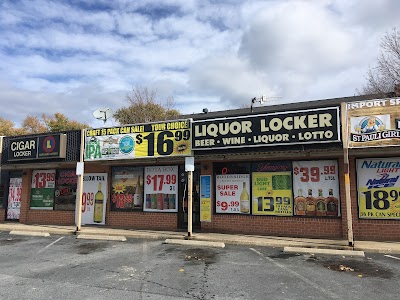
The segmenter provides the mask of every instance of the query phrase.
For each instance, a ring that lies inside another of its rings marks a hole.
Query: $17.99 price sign
[[[55,176],[56,173],[55,170],[34,170],[32,173],[31,191],[30,208],[33,209],[47,209],[52,210],[54,205]]]
[[[155,123],[134,125],[119,127],[95,129],[89,129],[86,133],[85,156],[86,161],[95,160],[128,159],[161,156],[179,156],[191,154],[191,122],[188,120],[174,120],[174,121]]]
[[[177,204],[178,192],[178,166],[154,166],[145,168],[144,187],[144,211],[163,212],[177,212],[178,210]]]
[[[400,219],[400,177],[399,173],[400,159],[396,158],[387,158],[383,159],[361,159],[357,160],[357,173],[358,193],[359,217],[365,219]]]

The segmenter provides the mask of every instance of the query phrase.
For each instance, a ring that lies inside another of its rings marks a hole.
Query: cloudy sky
[[[140,85],[156,90],[159,100],[174,96],[177,109],[184,113],[199,113],[206,107],[211,111],[231,109],[250,104],[251,98],[265,95],[272,98],[272,104],[305,101],[354,95],[363,85],[368,68],[374,65],[379,54],[379,43],[385,33],[399,26],[400,0],[325,0],[303,1],[176,0],[0,0],[0,117],[11,120],[18,126],[27,115],[53,114],[60,111],[73,120],[89,123],[94,127],[102,127],[102,122],[94,119],[91,114],[95,109],[108,107],[114,110],[127,105],[125,98],[134,85]]]

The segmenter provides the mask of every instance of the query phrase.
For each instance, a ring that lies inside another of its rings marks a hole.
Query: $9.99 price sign
[[[365,219],[400,219],[400,159],[396,158],[387,158],[383,159],[361,159],[357,160],[357,173],[358,193],[359,217]]]
[[[85,161],[96,160],[127,159],[161,156],[179,156],[191,154],[191,124],[190,120],[175,120],[173,121],[147,124],[131,125],[120,127],[93,129],[86,130],[85,157]]]
[[[144,211],[161,212],[177,212],[178,210],[177,204],[178,194],[178,166],[154,166],[145,168],[144,187]]]
[[[250,174],[227,174],[225,175],[216,175],[216,213],[237,213],[250,214]]]

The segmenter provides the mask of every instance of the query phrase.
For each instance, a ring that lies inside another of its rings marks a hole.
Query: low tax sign
[[[163,156],[185,156],[191,154],[191,119],[179,120],[146,124],[130,125],[118,127],[94,129],[88,129],[86,132],[85,149],[85,161],[101,160],[128,159]]]

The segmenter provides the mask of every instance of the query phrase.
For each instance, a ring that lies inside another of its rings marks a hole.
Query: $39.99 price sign
[[[358,193],[359,217],[365,219],[400,219],[400,176],[397,168],[391,167],[400,164],[400,160],[396,158],[390,158],[386,159],[363,159],[357,160],[357,173]]]
[[[85,161],[95,160],[120,159],[129,159],[145,157],[166,156],[179,156],[191,154],[191,122],[188,120],[176,120],[167,122],[144,124],[110,128],[92,129],[87,130],[86,134]]]

